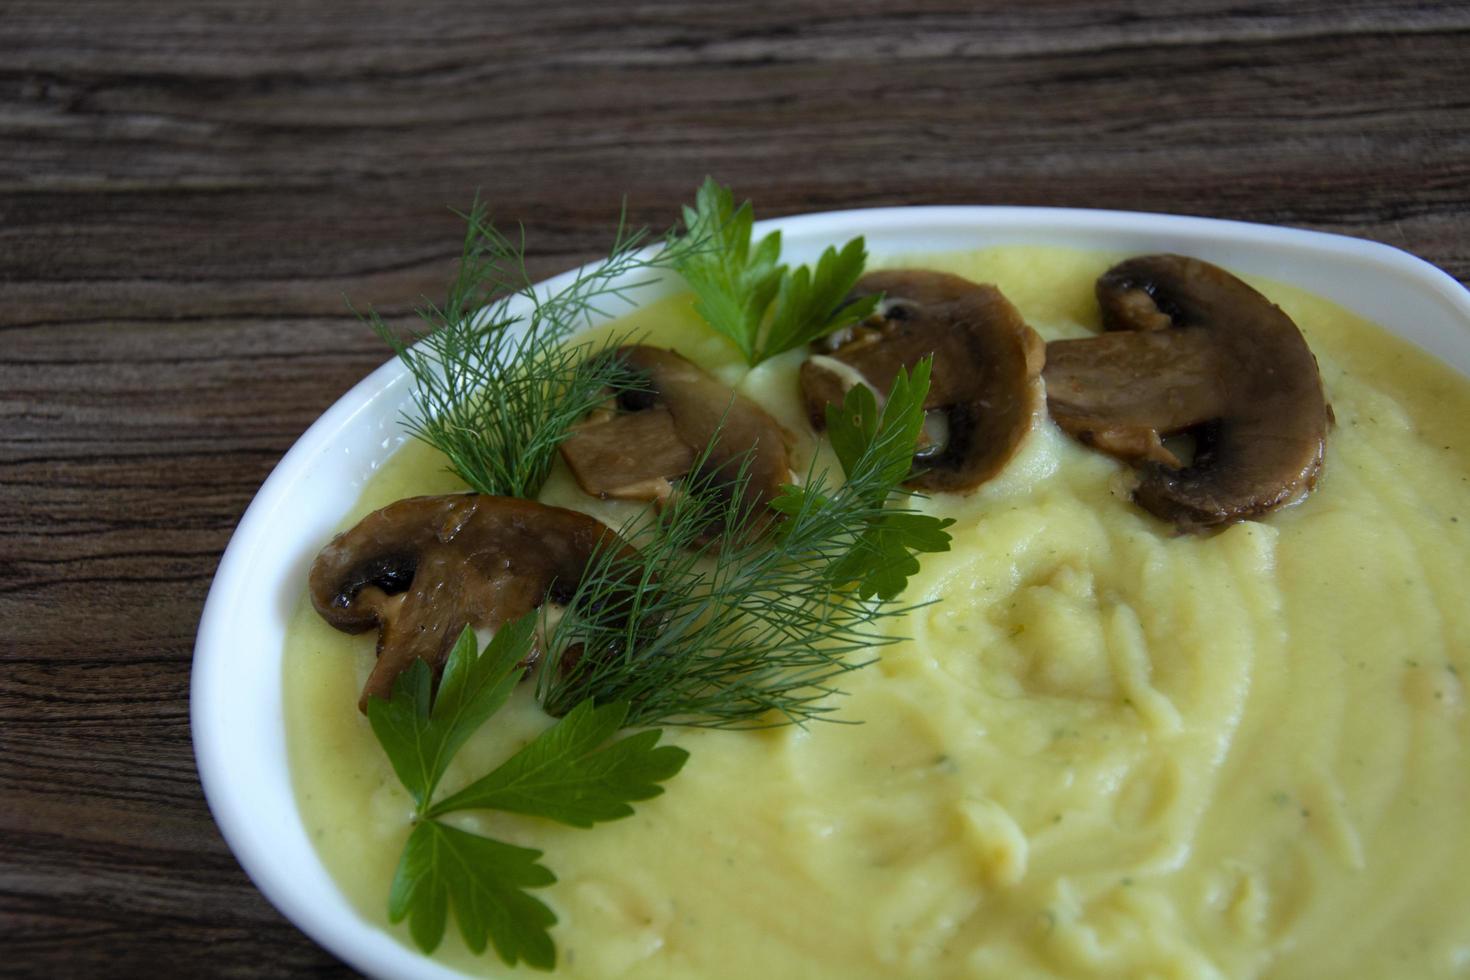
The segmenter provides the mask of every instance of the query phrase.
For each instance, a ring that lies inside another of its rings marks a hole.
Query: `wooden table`
[[[1035,3],[980,13],[954,0],[736,5],[658,2],[625,9],[589,2],[293,4],[256,0],[68,5],[9,0],[0,12],[0,706],[0,972],[18,976],[339,974],[347,970],[277,914],[244,876],[211,822],[194,766],[187,715],[192,641],[210,579],[236,521],[271,468],[309,423],[387,353],[347,306],[373,304],[401,323],[417,296],[441,296],[461,229],[446,207],[466,205],[478,187],[499,221],[527,223],[533,272],[551,274],[604,250],[622,194],[635,222],[666,226],[706,172],[732,184],[767,216],[817,209],[931,203],[1066,205],[1200,214],[1344,232],[1401,246],[1470,281],[1470,5],[1368,2]]]

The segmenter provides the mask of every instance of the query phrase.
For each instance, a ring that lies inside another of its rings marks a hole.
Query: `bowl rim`
[[[370,976],[453,978],[466,976],[410,948],[359,914],[328,876],[299,816],[284,747],[281,643],[252,648],[251,641],[285,634],[278,601],[258,586],[262,576],[299,593],[304,580],[300,555],[280,557],[270,547],[289,532],[294,507],[319,485],[326,457],[365,476],[405,440],[396,419],[408,396],[407,373],[392,357],[347,391],[304,432],[276,465],[241,517],[219,564],[202,613],[194,650],[189,714],[197,766],[207,803],[228,846],[254,884],[285,917],[334,955]],[[1324,295],[1324,283],[1337,284],[1329,298],[1437,356],[1470,377],[1470,291],[1445,272],[1408,252],[1377,242],[1323,232],[1201,217],[1108,210],[997,206],[926,206],[846,210],[789,216],[756,223],[756,235],[781,230],[785,257],[808,261],[823,247],[861,233],[875,256],[958,250],[996,244],[1051,244],[1119,252],[1184,251],[1248,275],[1266,276]],[[555,292],[590,265],[544,280],[535,289]],[[360,483],[325,487],[350,504],[360,491]],[[487,971],[498,972],[499,964],[486,953]],[[517,303],[510,312],[525,313],[527,304]],[[901,247],[931,241],[939,247]]]

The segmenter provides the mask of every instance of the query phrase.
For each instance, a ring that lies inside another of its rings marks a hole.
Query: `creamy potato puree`
[[[1321,485],[1304,504],[1209,537],[1179,536],[1127,500],[1128,469],[1071,441],[1044,420],[1003,475],[969,498],[937,497],[926,508],[956,518],[953,551],[926,557],[905,598],[931,604],[894,624],[908,639],[843,681],[842,724],[738,733],[667,729],[667,738],[693,754],[685,770],[632,818],[586,831],[504,814],[467,815],[464,826],[542,850],[559,883],[536,893],[556,910],[560,973],[576,977],[1421,977],[1470,975],[1470,734],[1464,678],[1470,675],[1470,454],[1470,382],[1378,329],[1294,288],[1256,282],[1300,324],[1319,360],[1335,419]],[[294,775],[304,818],[326,863],[367,919],[380,923],[411,806],[355,704],[375,643],[325,627],[304,598],[289,637],[284,678]],[[1120,255],[1007,247],[909,262],[997,284],[1047,339],[1097,329],[1092,281]],[[678,348],[762,401],[813,451],[796,399],[796,353],[746,373],[722,341],[697,323],[686,300],[670,300],[629,317],[619,330]],[[444,792],[484,772],[548,724],[524,688],[451,768]],[[458,489],[427,449],[407,446],[368,487],[343,526],[400,496]],[[469,972],[507,973],[492,953],[471,958],[452,925],[438,957]],[[586,506],[563,473],[546,498]]]

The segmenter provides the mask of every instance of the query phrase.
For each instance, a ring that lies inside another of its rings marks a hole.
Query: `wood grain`
[[[1345,232],[1402,246],[1470,282],[1470,6],[1459,3],[1044,2],[993,8],[958,2],[570,3],[95,3],[75,6],[10,1],[0,14],[0,713],[0,927],[8,976],[341,974],[348,971],[282,919],[250,885],[214,829],[196,777],[187,723],[191,641],[210,579],[233,526],[273,464],[315,417],[386,355],[343,299],[403,318],[417,297],[441,292],[459,232],[449,207],[466,205],[478,187],[499,220],[528,224],[534,272],[554,273],[603,250],[622,194],[635,220],[664,226],[707,171],[755,199],[762,214],[891,204],[1000,203],[1104,207],[1210,215]]]

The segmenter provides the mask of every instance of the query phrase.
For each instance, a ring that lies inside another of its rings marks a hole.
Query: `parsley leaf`
[[[391,699],[370,698],[367,713],[375,735],[386,752],[395,771],[421,811],[425,807],[453,757],[471,734],[503,705],[522,673],[514,669],[529,647],[535,624],[534,612],[501,627],[479,657],[475,655],[477,647],[474,631],[466,627],[450,653],[436,698],[431,699],[432,673],[425,661],[418,660],[396,680]]]
[[[848,241],[841,251],[829,246],[820,257],[815,272],[803,266],[783,274],[770,321],[756,362],[803,345],[867,318],[875,309],[881,297],[876,295],[866,296],[844,306],[844,301],[863,272],[867,256],[864,239],[860,237]]]
[[[852,585],[860,598],[896,599],[920,567],[915,553],[949,551],[950,535],[944,530],[954,521],[882,506],[911,473],[914,451],[924,418],[923,404],[929,388],[931,360],[923,359],[910,374],[900,368],[881,412],[871,389],[859,383],[848,391],[841,407],[827,406],[828,436],[848,481],[833,498],[816,500],[815,505],[839,512],[846,509],[860,516],[849,548],[826,567],[827,578],[836,585]],[[812,489],[791,486],[771,505],[791,517],[814,505]]]
[[[787,270],[777,264],[781,247],[779,231],[765,237],[752,249],[750,240],[754,214],[749,200],[736,209],[731,191],[708,177],[697,193],[695,208],[683,208],[688,243],[673,264],[697,295],[696,310],[708,323],[735,343],[750,364],[757,363],[755,343],[764,315]]]
[[[532,967],[548,970],[555,966],[555,949],[547,930],[557,921],[553,911],[523,890],[555,883],[555,875],[537,862],[542,853],[481,837],[432,820],[421,820],[415,827],[403,851],[389,894],[389,919],[396,923],[407,917],[414,942],[426,953],[436,949],[442,938],[451,901],[465,946],[477,954],[485,951],[487,935],[503,962],[513,966],[522,958]]]
[[[863,383],[855,385],[847,391],[841,408],[830,405],[825,409],[829,439],[849,481],[857,481],[881,498],[910,476],[915,448],[924,420],[923,404],[929,390],[932,358],[924,358],[916,364],[911,375],[900,367],[880,414],[873,390]]]
[[[751,366],[869,316],[880,297],[867,297],[843,306],[844,302],[863,270],[867,255],[863,238],[852,239],[840,251],[830,246],[821,256],[814,271],[803,265],[793,270],[778,263],[781,246],[780,232],[773,232],[751,247],[753,212],[749,201],[735,209],[732,192],[708,176],[696,195],[695,208],[684,207],[685,239],[675,248],[673,264],[697,295],[695,309],[711,326],[734,343]]]
[[[607,740],[621,727],[629,709],[625,702],[596,707],[587,699],[495,771],[432,807],[431,816],[469,808],[486,808],[536,815],[580,827],[628,816],[633,812],[627,802],[649,799],[664,792],[658,783],[677,774],[689,756],[686,750],[671,746],[655,747],[661,732],[650,730],[607,744]]]
[[[579,828],[632,815],[630,803],[660,795],[659,783],[677,774],[689,756],[685,749],[656,745],[662,733],[652,729],[609,743],[628,715],[625,702],[598,707],[584,701],[490,774],[437,804],[431,799],[450,761],[472,733],[503,706],[523,672],[516,667],[530,651],[537,617],[534,612],[501,626],[479,655],[473,629],[465,628],[450,653],[436,697],[432,693],[432,670],[421,660],[397,678],[391,700],[369,700],[369,723],[399,778],[415,801],[415,824],[401,855],[387,902],[390,922],[408,920],[410,933],[421,950],[431,953],[442,940],[451,904],[466,947],[480,954],[490,941],[503,961],[512,966],[522,959],[533,968],[552,969],[556,952],[548,929],[558,921],[550,909],[525,890],[555,883],[555,876],[538,861],[542,853],[457,829],[436,819],[443,814],[464,809],[494,809],[550,818]]]
[[[903,592],[910,577],[921,569],[915,552],[943,552],[949,550],[950,536],[942,529],[953,523],[952,519],[942,519],[906,511],[888,510],[877,518],[860,535],[850,551],[829,568],[828,574],[832,581],[839,583],[856,582],[856,591],[860,598],[893,599]]]

